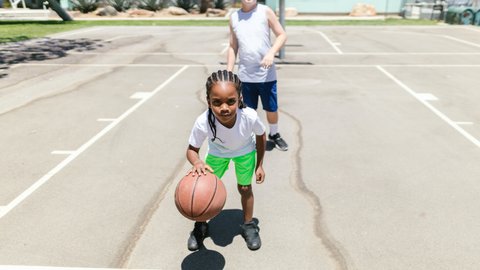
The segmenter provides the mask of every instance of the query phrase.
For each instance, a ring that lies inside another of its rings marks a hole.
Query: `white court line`
[[[475,68],[480,67],[480,64],[440,64],[442,65],[434,64],[314,64],[310,65],[300,64],[284,64],[280,63],[276,63],[276,66],[291,67],[302,67],[306,68],[309,67],[320,68],[345,67],[349,67],[356,68],[363,67],[367,68],[376,67],[380,65],[383,67],[393,67],[430,68]],[[122,67],[143,68],[174,67],[181,67],[185,64],[71,64],[49,63],[22,63],[13,65],[9,68],[25,66],[33,66],[72,67],[96,67],[100,68],[111,67]],[[190,67],[212,67],[225,66],[219,63],[220,64],[193,64],[187,65]]]
[[[58,150],[57,150],[55,150],[51,152],[51,154],[58,155],[70,155],[75,153],[75,151]]]
[[[137,92],[135,93],[131,96],[129,97],[132,99],[146,99],[150,98],[153,94],[152,92]]]
[[[428,93],[417,93],[415,94],[417,98],[425,101],[434,101],[438,100],[438,98],[432,94]]]
[[[225,53],[229,46],[228,46],[219,53],[199,52],[195,53],[169,52],[144,52],[146,53],[126,52],[122,53],[118,52],[107,52],[103,53],[97,52],[74,52],[74,51],[67,53],[70,55],[112,55],[147,56],[153,56],[157,55],[162,56],[166,55],[167,56],[217,56]],[[371,55],[392,56],[417,55],[443,55],[447,56],[466,55],[480,55],[480,52],[403,52],[399,53],[395,52],[342,52],[342,55],[352,55],[367,56]],[[338,55],[338,52],[288,52],[287,55]],[[26,52],[27,54],[30,53],[36,53],[34,52]]]
[[[455,122],[456,124],[461,125],[472,125],[475,123],[471,122]]]
[[[65,33],[54,34],[49,36],[50,37],[57,38],[61,38],[66,37],[71,35],[75,35],[79,34],[84,33],[101,30],[105,28],[102,27],[94,27],[90,28],[86,28],[77,30],[73,30]]]
[[[116,120],[116,118],[98,118],[97,121],[100,122],[112,122]]]
[[[219,53],[221,54],[225,54],[229,48],[230,47],[230,43],[223,43],[220,45],[224,46],[224,49]]]
[[[121,268],[95,268],[75,267],[61,267],[41,266],[30,266],[24,265],[26,266],[20,265],[0,265],[0,270],[125,270]],[[140,269],[137,268],[133,269],[129,269],[132,270],[147,270],[145,269]],[[148,270],[156,270],[152,268]]]
[[[460,39],[450,36],[447,35],[443,35],[443,37],[444,37],[451,40],[457,41],[457,42],[469,45],[480,48],[480,44],[475,43],[468,41]]]
[[[70,155],[47,173],[35,182],[34,184],[24,191],[6,206],[0,209],[0,219],[4,216],[32,194],[39,188],[74,160],[82,153],[90,147],[101,138],[128,116],[136,110],[154,95],[159,92],[185,70],[190,66],[185,65],[184,66],[164,82],[152,91],[152,95],[148,98],[143,99],[139,100],[136,104],[131,107],[120,116],[116,120],[112,122],[93,137],[85,143],[78,148],[75,152]]]
[[[219,55],[219,53],[199,52],[195,53],[195,52],[190,53],[182,52],[149,52],[141,53],[143,52],[138,53],[134,52],[107,52],[103,53],[95,52],[77,52],[73,51],[68,53],[70,55],[125,55],[134,56],[141,55],[139,56],[152,55],[157,55],[164,56],[162,55],[170,56],[174,55],[185,56],[196,56],[194,55],[203,56],[215,56]]]
[[[330,40],[323,32],[319,31],[312,31],[319,34],[334,48],[334,50],[339,54],[343,54],[343,53],[335,44],[335,43]]]
[[[115,40],[126,38],[137,37],[141,35],[135,35],[131,34],[133,35],[121,35],[108,39],[104,40],[107,42],[111,42]]]
[[[414,97],[420,102],[428,108],[435,114],[456,130],[475,145],[480,148],[480,141],[467,132],[462,128],[455,122],[451,120],[444,114],[438,110],[426,101],[419,98],[415,92],[402,82],[384,69],[380,66],[377,66],[378,71],[379,70],[388,77],[392,80],[403,89]]]
[[[478,27],[474,26],[476,27],[469,27],[465,28],[465,29],[477,32],[480,32],[480,28],[479,30]]]

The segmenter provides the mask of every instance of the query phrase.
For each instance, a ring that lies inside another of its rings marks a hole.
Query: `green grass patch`
[[[83,28],[97,26],[223,26],[228,27],[228,20],[94,20],[90,21],[73,21],[69,22],[57,21],[0,21],[0,43],[23,41],[29,39],[43,37],[47,35],[62,32]],[[394,25],[436,25],[437,21],[425,20],[385,19],[387,20],[339,20],[331,21],[309,20],[286,20],[287,26],[304,26],[327,25]]]

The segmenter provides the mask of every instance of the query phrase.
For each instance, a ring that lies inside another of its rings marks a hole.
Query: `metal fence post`
[[[284,29],[285,31],[285,0],[278,0],[280,1],[279,10],[280,23]],[[279,53],[279,57],[280,59],[284,59],[285,55],[285,50],[284,46],[280,49]]]

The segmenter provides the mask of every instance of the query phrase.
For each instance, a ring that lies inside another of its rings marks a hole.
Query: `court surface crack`
[[[348,270],[347,256],[346,252],[336,240],[331,235],[326,224],[322,207],[318,196],[313,191],[308,188],[303,179],[302,166],[302,149],[303,151],[302,127],[301,122],[291,114],[283,110],[278,110],[292,119],[295,124],[295,137],[298,147],[294,150],[293,157],[293,169],[290,178],[290,182],[299,193],[304,197],[305,197],[312,207],[314,212],[314,233],[321,241],[323,245],[335,262],[336,266],[335,269],[340,270]]]

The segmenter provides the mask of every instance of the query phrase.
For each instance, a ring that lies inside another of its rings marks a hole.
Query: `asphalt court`
[[[204,84],[209,73],[224,68],[228,31],[223,27],[95,27],[54,35],[48,40],[51,51],[43,61],[22,60],[3,69],[4,77],[0,79],[0,175],[0,269],[57,267],[168,269],[240,269],[253,267],[263,269],[477,269],[479,209],[480,111],[477,77],[480,71],[480,31],[477,27],[439,26],[337,26],[287,27],[286,59],[277,59],[280,107],[280,129],[290,146],[288,153],[268,148],[265,163],[268,178],[263,185],[254,186],[256,198],[255,216],[259,221],[264,246],[257,252],[249,252],[235,228],[241,220],[240,205],[231,172],[225,178],[229,196],[224,212],[211,222],[214,234],[206,242],[206,250],[190,253],[186,248],[186,240],[192,225],[177,213],[173,203],[173,188],[188,166],[184,158],[188,137],[194,118],[205,109]],[[55,43],[70,44],[64,56],[54,52]],[[40,41],[28,52],[46,53]]]

